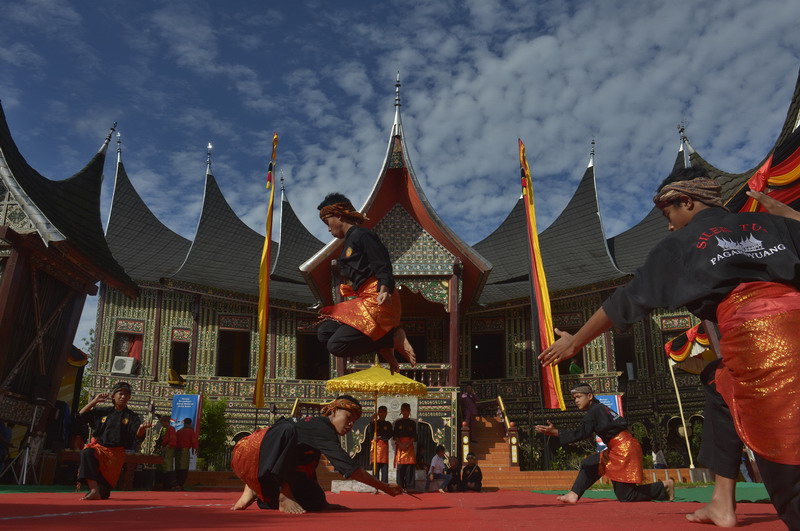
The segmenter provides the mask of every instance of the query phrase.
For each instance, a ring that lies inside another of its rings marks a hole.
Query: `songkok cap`
[[[111,391],[112,395],[117,392],[123,390],[129,392],[127,393],[132,393],[132,388],[130,384],[126,382],[122,381],[118,381],[113,387]]]
[[[588,383],[582,382],[577,384],[574,388],[570,390],[570,393],[574,393],[589,394],[589,393],[594,394],[592,387]]]

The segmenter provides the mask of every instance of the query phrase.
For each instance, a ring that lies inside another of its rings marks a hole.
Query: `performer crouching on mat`
[[[547,426],[541,425],[534,426],[537,432],[559,438],[562,445],[590,438],[596,433],[608,448],[599,453],[594,453],[583,461],[578,475],[570,491],[556,498],[563,503],[575,504],[587,489],[604,475],[612,481],[617,499],[622,502],[631,502],[674,499],[674,484],[673,479],[639,486],[642,481],[642,450],[640,444],[627,430],[627,421],[595,398],[591,386],[585,383],[579,383],[571,392],[576,405],[579,409],[587,412],[578,428],[573,430],[556,429],[549,420]]]
[[[339,357],[352,357],[377,351],[389,365],[393,373],[399,371],[399,365],[394,354],[395,349],[414,366],[416,359],[415,353],[400,323],[401,309],[400,295],[396,292],[389,252],[373,231],[360,226],[367,218],[355,209],[349,199],[341,194],[333,193],[328,195],[318,207],[320,217],[334,237],[343,240],[342,251],[338,259],[341,274],[349,283],[338,286],[342,297],[349,300],[321,309],[320,317],[323,321],[317,329],[318,340],[324,344],[332,355]]]
[[[232,464],[234,472],[246,483],[243,494],[230,510],[244,510],[256,500],[261,509],[275,509],[292,514],[345,508],[339,505],[329,504],[317,480],[315,472],[320,460],[320,454],[324,454],[332,466],[344,477],[359,481],[393,496],[401,493],[401,489],[379,481],[364,470],[341,447],[338,437],[349,432],[362,412],[359,402],[351,396],[341,395],[321,409],[322,416],[314,417],[281,419],[272,427],[259,430],[239,441],[234,450]]]
[[[118,382],[110,393],[100,393],[78,412],[76,421],[79,425],[88,423],[93,431],[91,443],[86,444],[80,455],[80,461],[78,473],[78,482],[87,484],[89,491],[81,500],[109,499],[111,489],[117,482],[125,460],[125,450],[135,450],[136,443],[144,438],[146,430],[151,424],[143,424],[140,416],[126,407],[131,395],[131,386],[125,382]],[[105,401],[110,397],[114,406],[96,408],[97,404]]]

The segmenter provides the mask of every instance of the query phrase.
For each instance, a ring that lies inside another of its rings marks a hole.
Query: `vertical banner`
[[[275,190],[274,175],[278,137],[276,132],[273,137],[272,151],[267,173],[266,186],[269,193],[266,221],[266,232],[259,272],[259,292],[258,315],[259,342],[258,363],[254,393],[252,401],[256,408],[264,408],[264,397],[265,391],[264,386],[266,374],[268,326],[269,322],[269,277],[271,269],[270,264],[272,226],[273,222],[273,210]]]
[[[531,294],[532,315],[536,314],[537,320],[539,352],[550,346],[554,341],[554,332],[548,287],[543,266],[538,238],[532,180],[526,156],[524,143],[519,139],[519,155],[521,175],[522,192],[526,215],[531,267],[530,268],[532,296]],[[557,365],[541,366],[543,400],[544,408],[566,410]]]
[[[188,418],[192,420],[192,427],[199,437],[201,427],[200,425],[202,406],[202,395],[196,394],[177,394],[173,396],[171,415],[171,424],[176,430],[180,430],[183,426],[184,419]],[[196,470],[197,452],[193,455],[190,454],[190,459],[189,470]]]

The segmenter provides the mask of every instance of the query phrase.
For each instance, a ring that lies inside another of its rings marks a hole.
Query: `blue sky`
[[[313,208],[327,191],[342,190],[360,206],[378,176],[393,116],[394,80],[398,69],[402,75],[403,120],[412,162],[426,194],[439,215],[468,243],[480,241],[500,224],[520,195],[515,139],[525,140],[535,183],[540,228],[546,227],[567,203],[586,167],[592,137],[597,141],[595,163],[602,218],[608,237],[625,230],[646,215],[654,188],[670,169],[679,145],[676,125],[683,120],[693,147],[710,162],[730,173],[753,167],[772,146],[784,119],[800,64],[800,41],[795,37],[800,3],[792,0],[660,1],[595,0],[585,2],[516,0],[343,2],[151,1],[64,2],[53,0],[9,1],[0,20],[0,98],[21,151],[35,168],[52,179],[66,178],[80,169],[98,148],[112,122],[119,122],[126,168],[138,192],[167,226],[191,239],[201,207],[207,142],[214,143],[213,170],[230,204],[246,223],[262,234],[265,211],[264,174],[272,131],[279,132],[278,173],[284,176],[289,197],[305,225],[323,240],[327,238]],[[95,301],[89,299],[75,344],[94,323]],[[104,195],[106,212],[113,187],[113,157],[109,157]]]

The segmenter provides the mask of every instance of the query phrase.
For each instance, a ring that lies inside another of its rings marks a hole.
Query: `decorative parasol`
[[[374,394],[376,404],[379,395],[406,395],[423,396],[427,394],[427,387],[422,383],[397,373],[393,374],[388,370],[377,364],[367,369],[335,378],[326,382],[326,389],[331,392],[340,393],[353,392]],[[373,473],[377,473],[377,441],[374,445],[373,466]],[[377,440],[377,409],[374,424],[373,440]]]

